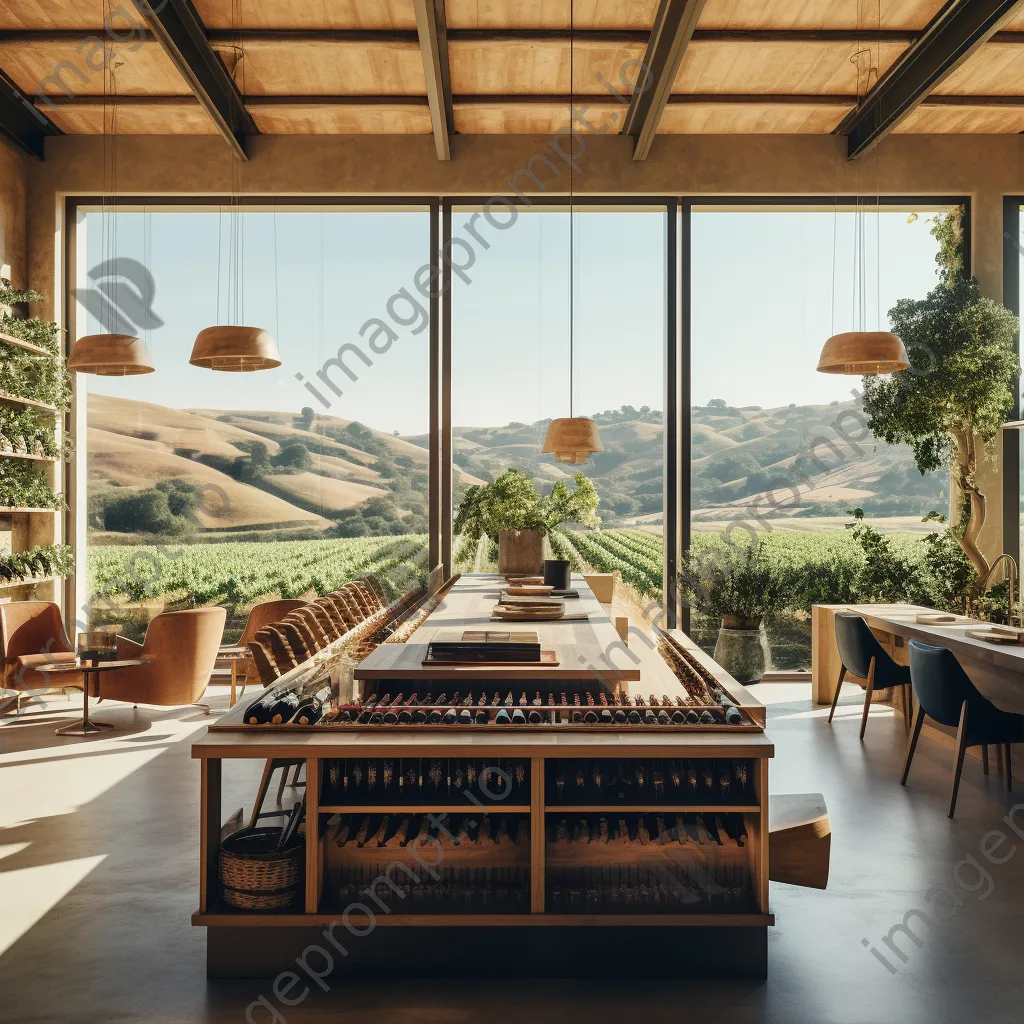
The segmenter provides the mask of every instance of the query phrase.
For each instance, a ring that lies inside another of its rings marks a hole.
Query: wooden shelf
[[[49,576],[45,577],[33,578],[14,581],[0,581],[0,589],[11,589],[23,587],[29,587],[44,583],[56,581],[63,578],[56,576]]]
[[[0,515],[54,513],[58,510],[52,508],[34,507],[6,507],[0,506]]]
[[[727,805],[721,804],[709,805],[687,804],[603,805],[555,805],[545,804],[545,813],[601,813],[605,814],[614,812],[627,813],[760,813],[761,808],[756,805]]]
[[[529,805],[482,804],[478,806],[467,801],[459,804],[429,803],[414,804],[368,805],[355,804],[345,805],[319,805],[320,812],[326,814],[354,814],[358,813],[371,814],[430,813],[463,814],[476,813],[482,816],[493,813],[508,814],[528,814],[532,811]]]
[[[33,354],[53,358],[57,358],[56,354],[45,348],[4,333],[0,331],[0,341],[9,345],[20,348]]]
[[[40,402],[32,399],[15,396],[0,391],[0,402],[8,404],[19,405],[56,413],[60,410],[55,406]]]
[[[363,925],[444,927],[451,926],[599,926],[746,927],[775,925],[774,915],[757,913],[741,914],[674,914],[656,913],[646,914],[562,915],[511,912],[502,914],[380,914],[372,919],[352,914],[345,919],[354,926]],[[192,925],[211,927],[316,927],[338,922],[341,909],[333,913],[293,914],[229,911],[207,913],[195,912],[192,916]]]
[[[30,460],[54,463],[59,461],[57,457],[24,453],[0,451],[0,458],[10,458]]]

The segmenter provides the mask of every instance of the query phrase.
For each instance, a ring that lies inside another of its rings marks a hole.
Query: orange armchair
[[[118,658],[123,659],[146,658],[149,664],[102,674],[99,697],[137,704],[180,706],[197,703],[206,691],[216,659],[226,620],[226,609],[218,607],[160,613],[150,622],[143,645],[118,636]]]
[[[23,601],[0,605],[0,653],[3,659],[0,680],[4,688],[18,690],[48,690],[53,688],[55,678],[61,687],[83,687],[83,679],[80,673],[63,674],[58,677],[51,677],[36,670],[40,664],[75,662],[76,655],[67,637],[59,606],[55,603],[44,601]]]

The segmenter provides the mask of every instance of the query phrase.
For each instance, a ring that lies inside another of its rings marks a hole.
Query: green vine
[[[0,556],[0,580],[9,583],[49,577],[66,577],[74,572],[74,554],[71,546],[56,544],[34,547],[22,552],[8,554]]]
[[[13,453],[36,455],[69,461],[73,455],[73,444],[70,437],[65,437],[63,445],[57,445],[52,415],[40,412],[32,408],[20,409],[0,405],[0,455]]]
[[[63,498],[54,492],[44,477],[44,471],[40,465],[29,461],[0,458],[0,508],[41,508],[63,510],[67,507]]]
[[[0,341],[0,394],[33,400],[65,410],[70,406],[71,390],[71,379],[61,360],[46,358]]]

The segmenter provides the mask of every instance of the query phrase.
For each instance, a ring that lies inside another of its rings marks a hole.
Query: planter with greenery
[[[890,444],[910,444],[919,470],[923,475],[947,464],[964,503],[954,534],[974,570],[974,594],[979,597],[990,571],[990,562],[977,543],[987,517],[987,499],[979,483],[979,469],[986,445],[997,436],[1011,409],[1020,365],[1013,348],[1018,319],[998,302],[981,296],[978,281],[963,272],[961,210],[957,208],[935,222],[931,231],[941,244],[938,256],[940,283],[923,300],[901,299],[889,313],[892,330],[902,338],[908,353],[910,369],[888,376],[863,378],[864,406],[872,433]]]
[[[476,540],[485,535],[499,544],[499,571],[505,573],[534,573],[539,571],[543,555],[543,538],[563,523],[573,522],[592,527],[600,525],[597,515],[598,497],[591,481],[581,473],[575,474],[575,486],[571,490],[562,480],[556,483],[549,494],[541,496],[528,476],[520,470],[510,468],[489,484],[469,487],[459,506],[453,526],[456,534]]]
[[[74,568],[74,560],[72,548],[67,545],[47,545],[34,547],[22,552],[0,555],[0,582],[7,584],[30,583],[34,580],[56,577],[64,577],[70,575]]]
[[[710,619],[721,621],[714,659],[740,683],[758,683],[765,669],[764,648],[761,632],[763,621],[773,613],[785,607],[790,597],[791,583],[789,568],[770,556],[763,538],[752,541],[721,545],[698,553],[692,549],[683,556],[683,567],[678,578],[680,598],[690,607]]]

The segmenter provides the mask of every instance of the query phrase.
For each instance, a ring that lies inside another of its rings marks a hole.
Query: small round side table
[[[72,672],[84,674],[83,699],[83,716],[81,721],[55,729],[56,735],[86,736],[98,733],[103,729],[113,728],[112,724],[92,721],[89,717],[89,702],[90,674],[94,676],[98,692],[101,672],[139,666],[149,663],[149,659],[129,659],[110,661],[77,661],[73,663],[58,663],[37,666],[38,671],[51,675],[67,674]]]

